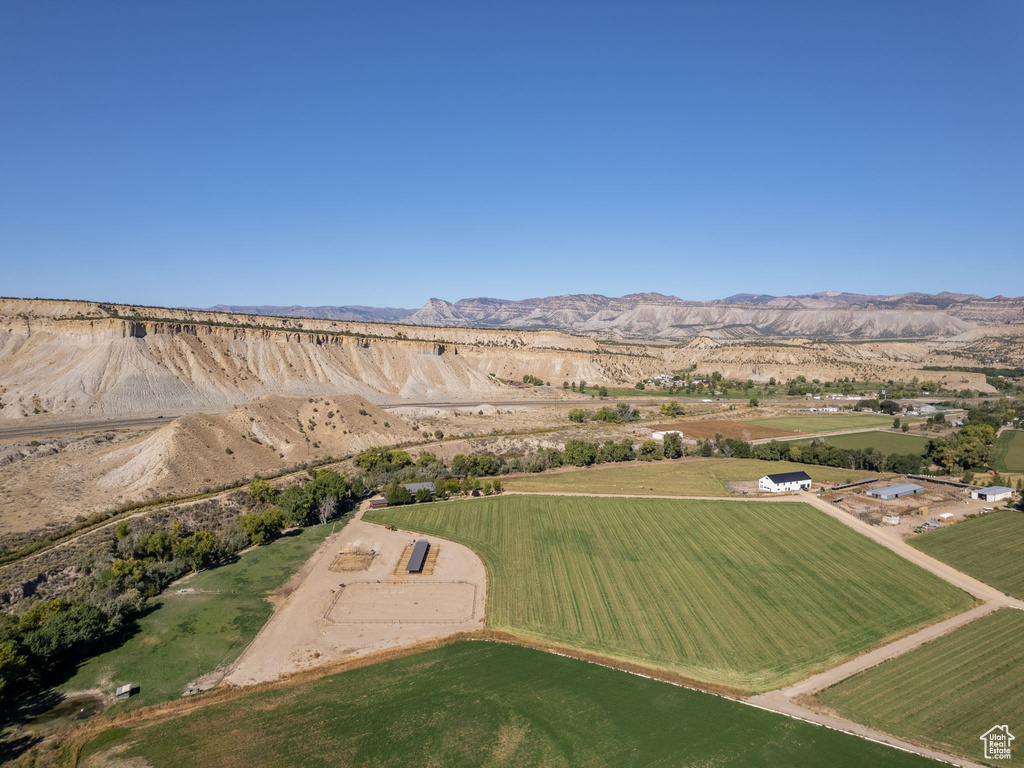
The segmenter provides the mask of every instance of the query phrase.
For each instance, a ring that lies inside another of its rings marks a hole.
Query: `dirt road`
[[[918,550],[894,533],[867,523],[809,492],[803,491],[794,494],[796,498],[809,504],[888,548],[908,560],[928,570],[941,578],[980,599],[994,602],[998,605],[1024,610],[1024,601],[1006,595],[1002,592]]]

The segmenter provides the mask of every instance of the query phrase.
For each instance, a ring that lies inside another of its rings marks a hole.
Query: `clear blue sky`
[[[574,292],[623,293],[653,290],[701,300],[742,292],[794,293],[833,289],[875,293],[914,290],[1024,295],[1024,2],[1020,0],[585,2],[277,2],[4,0],[0,13],[0,295],[74,297],[195,306],[224,303],[421,305],[429,296],[518,298]]]

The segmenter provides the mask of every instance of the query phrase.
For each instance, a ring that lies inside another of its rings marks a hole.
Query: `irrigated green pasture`
[[[273,609],[267,599],[268,593],[282,586],[316,549],[333,527],[331,523],[306,529],[245,553],[236,561],[195,575],[176,585],[158,598],[156,608],[137,621],[137,631],[121,645],[83,663],[76,675],[61,686],[62,692],[99,688],[110,694],[116,685],[131,683],[141,686],[139,692],[126,704],[118,704],[115,710],[160,702],[179,697],[187,685],[197,678],[233,661],[269,619]],[[177,593],[179,589],[194,590],[188,593]]]
[[[994,446],[992,457],[992,467],[1001,472],[1024,472],[1024,430],[1006,430],[999,435]]]
[[[652,462],[643,464],[613,465],[511,478],[504,483],[509,490],[527,492],[546,492],[639,495],[728,496],[731,482],[755,481],[765,474],[805,470],[815,482],[840,483],[874,476],[870,473],[787,462],[773,462],[750,459],[709,459],[705,460]]]
[[[957,754],[981,762],[983,758],[981,735],[994,725],[1024,723],[1024,611],[1004,609],[964,626],[913,651],[848,679],[822,692],[818,697],[824,705],[854,720],[904,738]]]
[[[117,764],[163,766],[258,766],[266,768],[337,765],[387,768],[426,765],[466,768],[471,766],[568,768],[572,766],[714,766],[724,768],[775,766],[842,768],[870,765],[891,768],[933,765],[923,758],[735,702],[572,659],[515,646],[481,642],[465,642],[297,685],[265,691],[146,726],[110,731],[85,747],[83,757],[102,758],[109,749]]]
[[[752,424],[811,434],[831,432],[839,432],[852,429],[875,427],[891,426],[894,417],[876,414],[806,414],[797,416],[769,417],[751,420]]]
[[[914,454],[925,455],[929,442],[928,438],[916,435],[876,430],[875,431],[840,434],[831,435],[824,439],[837,448],[856,450],[875,449],[884,454],[898,454],[903,455]],[[794,441],[798,444],[809,444],[809,439]]]
[[[488,571],[487,620],[492,627],[678,672],[695,679],[748,691],[761,691],[793,682],[917,625],[971,606],[972,598],[814,508],[800,503],[508,496],[492,499],[423,505],[368,513],[365,519],[457,540],[480,554]]]
[[[957,569],[1020,599],[1024,599],[1024,513],[1010,510],[998,510],[986,515],[914,537],[910,540],[911,544],[926,553],[953,566]]]

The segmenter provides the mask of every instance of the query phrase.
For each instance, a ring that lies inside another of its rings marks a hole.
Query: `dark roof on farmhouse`
[[[418,540],[415,544],[407,566],[407,571],[411,573],[416,573],[422,570],[429,546],[428,540]]]
[[[792,472],[775,474],[771,474],[766,477],[775,484],[780,484],[801,481],[810,481],[811,479],[807,473],[803,471]]]
[[[433,493],[435,489],[434,482],[417,482],[413,483],[407,483],[402,486],[411,493],[415,495],[418,491],[426,489]]]

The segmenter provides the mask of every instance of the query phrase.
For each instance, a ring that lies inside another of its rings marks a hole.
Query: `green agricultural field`
[[[842,431],[862,428],[891,426],[893,422],[893,417],[879,414],[854,414],[805,414],[793,416],[777,417],[769,417],[751,420],[750,423],[762,426],[811,434]]]
[[[986,515],[913,537],[909,542],[915,547],[955,568],[1020,599],[1024,599],[1024,513],[1010,510],[998,510]]]
[[[140,692],[126,704],[117,704],[112,712],[180,697],[187,685],[198,677],[234,660],[268,620],[273,610],[266,595],[284,584],[311,555],[331,530],[334,523],[306,529],[245,553],[237,561],[194,575],[159,597],[153,610],[137,621],[137,631],[119,647],[86,661],[74,676],[60,687],[64,692],[99,688],[110,693],[116,685],[130,682],[140,686]],[[176,589],[193,589],[193,593],[177,594]]]
[[[983,759],[981,735],[995,724],[1024,724],[1024,611],[1004,609],[973,622],[904,655],[845,680],[819,694],[821,703],[849,718],[906,739],[954,753],[979,762]]]
[[[509,491],[641,495],[726,496],[730,494],[732,482],[754,481],[755,488],[757,479],[767,474],[795,471],[805,471],[817,482],[841,483],[876,476],[871,473],[787,462],[773,462],[750,459],[710,459],[687,461],[669,461],[622,465],[604,465],[590,468],[532,475],[508,479],[504,484]]]
[[[853,450],[875,449],[884,454],[896,454],[905,455],[912,454],[925,455],[930,440],[923,436],[883,431],[870,431],[831,435],[825,439],[832,445],[838,448]],[[809,439],[792,441],[799,445],[811,443]]]
[[[1001,472],[1024,472],[1024,430],[1006,430],[999,435],[994,446],[991,464],[993,468]]]
[[[891,768],[934,765],[924,758],[735,702],[565,657],[498,643],[463,642],[428,652],[210,706],[184,716],[105,733],[84,748],[83,759],[116,756],[112,763],[155,767],[249,765],[265,768],[346,765],[398,768],[412,765],[568,768],[572,766],[715,766],[721,768],[776,766],[843,768],[868,765]]]
[[[681,673],[695,679],[747,691],[761,691],[787,684],[835,664],[900,632],[971,606],[972,598],[816,509],[801,503],[510,496],[469,501],[420,505],[368,513],[365,519],[457,540],[481,555],[488,572],[487,621],[491,627]]]

